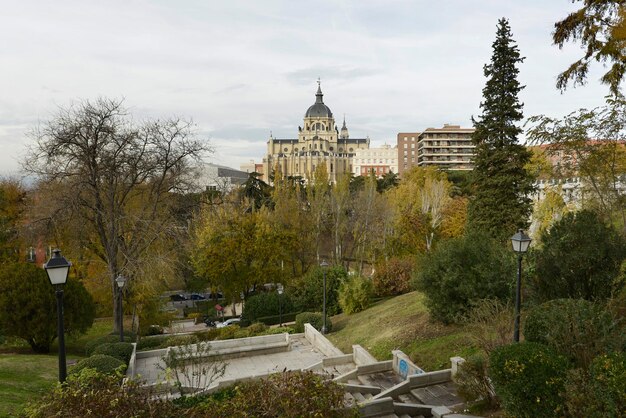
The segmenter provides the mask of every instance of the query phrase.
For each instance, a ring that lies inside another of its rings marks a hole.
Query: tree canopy
[[[620,84],[626,73],[626,3],[622,0],[572,0],[572,2],[582,3],[582,7],[571,13],[564,19],[556,23],[552,41],[561,49],[569,41],[580,43],[584,50],[584,55],[572,64],[557,77],[557,88],[564,90],[571,81],[575,85],[585,83],[590,65],[594,61],[602,63],[610,63],[609,69],[601,78],[602,83],[608,85],[612,94],[618,96]]]
[[[209,149],[206,143],[196,138],[191,122],[176,119],[135,122],[119,100],[101,98],[94,101],[84,101],[63,109],[33,133],[34,143],[29,150],[23,167],[38,178],[41,194],[48,190],[46,202],[47,216],[55,229],[62,230],[73,221],[82,231],[81,248],[87,248],[87,258],[98,258],[105,266],[113,301],[115,318],[120,318],[115,278],[122,273],[129,279],[131,289],[135,280],[146,277],[146,270],[160,262],[164,276],[168,271],[167,251],[154,252],[156,244],[182,231],[174,220],[175,193],[191,190],[196,164]],[[115,329],[120,325],[116,319]]]
[[[509,236],[519,228],[526,228],[532,208],[529,195],[534,191],[533,178],[525,169],[532,156],[526,148],[518,143],[518,136],[523,130],[516,124],[523,119],[522,109],[523,104],[519,102],[518,95],[523,88],[517,79],[519,71],[517,67],[523,60],[513,39],[508,21],[503,18],[498,21],[496,39],[492,45],[493,53],[490,63],[484,66],[484,74],[487,79],[483,92],[483,100],[480,105],[483,113],[476,119],[472,118],[475,129],[472,139],[476,147],[472,184],[474,196],[470,201],[468,211],[470,226],[488,231],[492,236],[501,239]]]

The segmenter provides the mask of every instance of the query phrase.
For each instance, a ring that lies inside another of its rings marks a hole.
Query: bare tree
[[[30,148],[24,163],[24,170],[38,177],[41,186],[55,188],[55,194],[49,194],[50,219],[55,223],[67,219],[80,220],[87,230],[89,237],[84,244],[91,253],[105,263],[112,294],[115,319],[120,317],[115,279],[120,273],[133,281],[141,277],[142,266],[154,244],[178,228],[173,222],[174,194],[187,192],[194,184],[195,169],[205,153],[211,151],[207,143],[195,138],[192,123],[179,119],[159,120],[137,123],[132,119],[120,100],[100,98],[94,101],[84,101],[59,110],[58,114],[32,132],[34,143]],[[119,318],[113,328],[119,330]]]

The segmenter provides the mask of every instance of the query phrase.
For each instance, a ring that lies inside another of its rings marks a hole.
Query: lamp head
[[[524,233],[523,229],[519,229],[518,232],[511,237],[512,246],[514,251],[519,254],[523,254],[527,251],[531,241],[530,237]]]
[[[122,289],[123,288],[125,284],[127,279],[123,276],[119,274],[115,280],[118,287],[118,288]]]
[[[63,285],[66,283],[71,265],[71,263],[62,256],[60,249],[55,249],[50,259],[43,266],[52,285]]]

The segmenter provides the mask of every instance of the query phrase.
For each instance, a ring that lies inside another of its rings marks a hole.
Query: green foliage
[[[358,417],[358,411],[351,409],[344,409],[343,401],[344,397],[344,390],[337,384],[311,372],[290,372],[274,374],[265,379],[251,381],[238,384],[234,387],[234,395],[224,400],[215,400],[210,398],[193,412],[191,416],[199,418],[208,416],[213,417],[298,417],[306,416],[313,417]]]
[[[142,338],[138,341],[137,346],[137,351],[143,351],[156,349],[163,348],[166,342],[170,337],[166,336],[155,336],[157,337]]]
[[[133,344],[126,342],[118,342],[114,343],[107,343],[97,346],[93,352],[94,355],[99,354],[103,354],[108,355],[123,361],[124,363],[128,365],[133,351]]]
[[[304,312],[297,315],[294,328],[297,333],[301,333],[304,332],[304,324],[308,323],[312,325],[316,330],[321,331],[323,324],[323,317],[321,313],[317,312]],[[326,325],[326,331],[329,332],[332,330],[332,324],[331,320],[327,316]]]
[[[620,92],[620,84],[626,74],[626,52],[624,48],[624,39],[626,39],[626,9],[622,0],[581,0],[583,5],[580,9],[573,11],[564,19],[555,23],[555,30],[552,35],[554,44],[561,48],[569,41],[580,43],[581,49],[585,51],[583,56],[572,64],[557,77],[557,88],[564,91],[570,81],[575,86],[585,84],[590,64],[594,61],[603,63],[605,69],[610,62],[609,70],[600,78],[602,83],[608,85],[612,95],[617,96]]]
[[[195,335],[191,334],[192,335],[177,335],[169,337],[165,341],[165,347],[169,347],[187,345],[194,344],[199,342],[199,338]]]
[[[321,310],[323,303],[323,271],[320,267],[311,270],[297,282],[290,293],[293,295],[294,304],[299,311],[310,310]],[[338,292],[342,282],[346,280],[347,276],[346,270],[340,266],[334,266],[328,268],[326,272],[326,307],[328,315],[334,315],[340,312],[340,307],[338,301]]]
[[[360,276],[352,276],[345,281],[344,281],[340,287],[338,295],[340,306],[345,314],[351,314],[365,310],[369,306],[373,289],[372,281],[370,279]]]
[[[95,369],[97,372],[105,374],[114,375],[118,371],[124,371],[127,365],[120,359],[104,354],[95,354],[80,361],[69,369],[68,374],[79,374],[84,369]]]
[[[459,395],[467,401],[482,401],[489,406],[495,406],[497,403],[494,389],[488,375],[488,358],[483,354],[478,354],[470,357],[461,365],[458,372],[454,378],[458,391]]]
[[[381,261],[376,267],[373,280],[374,293],[378,296],[396,296],[410,291],[410,282],[413,271],[415,267],[415,263],[410,258],[403,258],[393,257],[388,260]]]
[[[626,246],[623,240],[613,228],[604,224],[594,212],[585,210],[575,213],[568,213],[541,236],[543,247],[536,252],[534,257],[535,273],[528,284],[536,300],[543,301],[559,298],[581,298],[589,300],[605,300],[624,286],[623,276],[620,276],[620,266],[626,255]],[[622,280],[615,280],[619,275]]]
[[[517,79],[519,71],[517,67],[523,60],[513,39],[508,21],[503,18],[498,23],[496,38],[492,46],[493,52],[491,62],[484,67],[484,74],[487,79],[483,92],[483,100],[480,105],[482,112],[478,120],[473,120],[475,129],[473,140],[476,146],[472,176],[472,186],[474,197],[469,203],[468,214],[470,227],[489,232],[492,237],[502,240],[509,237],[519,228],[525,228],[532,210],[530,195],[534,191],[533,178],[525,169],[532,155],[525,147],[519,144],[517,138],[522,131],[516,124],[523,119],[522,106],[518,99],[518,94],[523,88]]]
[[[123,417],[146,418],[158,417],[165,418],[176,418],[181,416],[171,402],[154,396],[154,394],[134,382],[130,382],[121,389],[118,377],[98,373],[91,369],[84,369],[79,373],[70,374],[65,385],[58,385],[39,400],[28,406],[24,415],[29,418],[49,418],[53,417],[80,418],[97,416],[101,418],[114,418]]]
[[[567,409],[571,416],[583,416],[587,418],[623,417],[626,410],[626,354],[622,352],[616,352],[609,355],[602,355],[594,359],[589,370],[577,369],[570,372],[565,387],[564,396]]]
[[[472,231],[464,236],[445,241],[435,248],[433,252],[424,256],[419,264],[420,268],[415,275],[414,285],[428,296],[426,304],[433,317],[446,323],[455,322],[460,316],[465,314],[472,304],[482,299],[511,300],[512,286],[516,276],[516,268],[513,252],[504,247],[484,233]]]
[[[284,327],[280,327],[270,328],[266,330],[259,334],[260,335],[272,335],[286,333],[291,334],[295,333],[295,329],[292,327],[282,326]]]
[[[246,328],[251,335],[257,335],[267,330],[268,326],[262,323],[258,322],[252,324]]]
[[[266,317],[275,315],[279,315],[280,309],[280,304],[282,304],[282,311],[285,313],[293,311],[294,307],[289,295],[285,293],[280,295],[276,292],[263,292],[250,297],[245,302],[243,311],[241,316],[242,320],[253,322],[258,320],[262,317]]]
[[[532,342],[524,342],[498,348],[490,354],[489,374],[506,413],[521,418],[552,417],[561,417],[563,413],[563,402],[562,395],[565,374],[569,363],[566,358],[557,354],[547,346]]]
[[[0,271],[0,327],[6,336],[13,336],[25,339],[35,352],[45,353],[49,352],[52,341],[56,338],[57,330],[57,316],[55,292],[48,279],[47,275],[43,269],[32,264],[20,263],[4,265]],[[95,308],[92,298],[81,283],[70,277],[64,287],[64,321],[65,331],[69,334],[80,334],[86,332],[93,322],[95,314]]]
[[[587,367],[595,357],[613,349],[620,349],[626,339],[617,322],[604,307],[581,299],[556,299],[534,307],[529,311],[524,324],[524,336],[527,341],[537,342],[550,346],[557,352],[565,356],[580,367]]]
[[[267,325],[275,325],[280,323],[281,319],[281,315],[275,315],[271,316],[263,317],[258,318],[258,321],[263,323]],[[287,322],[291,322],[295,321],[295,317],[300,312],[291,312],[287,313],[282,313],[282,321],[283,323]]]
[[[85,345],[85,352],[88,357],[94,354],[94,350],[99,346],[103,344],[111,344],[115,343],[120,342],[119,335],[108,334],[88,341]],[[125,342],[130,341],[125,335],[124,340]]]

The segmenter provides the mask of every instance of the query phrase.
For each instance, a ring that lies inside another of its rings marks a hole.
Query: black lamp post
[[[321,269],[322,267],[323,275],[323,322],[322,331],[321,329],[322,334],[326,334],[327,330],[326,309],[326,269],[329,265],[324,259],[320,264]]]
[[[123,327],[123,290],[126,280],[125,276],[118,275],[115,281],[119,290],[119,296],[120,316],[119,330],[120,332],[120,342],[124,342]]]
[[[64,335],[63,304],[63,286],[67,280],[71,263],[62,256],[59,249],[55,249],[51,258],[43,266],[51,283],[55,288],[57,304],[58,327],[57,327],[59,350],[59,382],[63,383],[66,379],[66,361]]]
[[[279,284],[277,288],[277,290],[279,297],[279,327],[282,327],[282,293],[283,295],[284,288],[282,284]]]
[[[520,316],[521,294],[521,283],[522,261],[523,254],[527,251],[531,241],[530,237],[524,233],[522,229],[519,229],[517,233],[511,238],[513,249],[518,255],[518,268],[516,292],[515,311],[514,334],[514,342],[519,342]]]

